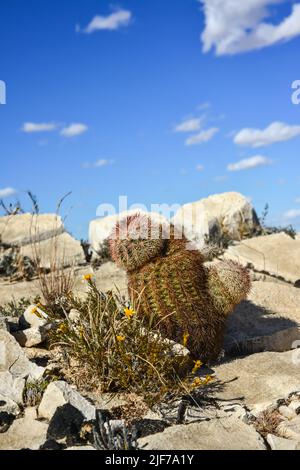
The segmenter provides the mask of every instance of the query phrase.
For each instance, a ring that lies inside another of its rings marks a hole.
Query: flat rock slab
[[[26,408],[24,417],[20,419],[16,419],[12,424],[7,432],[0,434],[0,449],[3,450],[23,450],[21,449],[37,450],[44,444],[47,439],[47,432],[48,426],[47,424],[36,420],[37,416],[35,408]]]
[[[215,397],[233,401],[242,397],[245,399],[241,403],[246,405],[250,410],[259,408],[264,409],[279,399],[289,395],[289,393],[300,391],[300,350],[294,350],[280,353],[272,352],[265,352],[230,361],[214,367],[215,378],[220,381],[220,385],[221,389],[215,393]]]
[[[300,238],[294,239],[284,233],[275,234],[248,239],[229,247],[224,256],[225,259],[231,259],[239,262],[245,266],[252,265],[255,271],[264,272],[283,279],[292,283],[296,283],[300,278]]]
[[[265,450],[265,446],[261,438],[252,426],[246,424],[237,418],[230,417],[218,420],[213,420],[200,423],[195,423],[188,425],[179,425],[168,428],[163,432],[155,434],[139,439],[139,447],[145,450]]]
[[[29,213],[10,216],[0,217],[0,233],[1,239],[4,244],[21,246],[29,244],[34,241],[46,240],[54,236],[64,232],[64,228],[61,217],[54,214],[49,214],[33,215]]]
[[[245,354],[250,354],[263,351],[276,351],[280,352],[284,351],[291,350],[295,341],[300,341],[300,290],[288,284],[279,284],[271,282],[253,281],[251,292],[247,301],[242,302],[228,319],[224,350],[230,355]]]

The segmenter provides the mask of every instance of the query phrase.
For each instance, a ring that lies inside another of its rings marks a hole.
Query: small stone
[[[283,421],[277,428],[277,432],[283,437],[294,439],[300,442],[300,416],[297,416],[297,417],[291,420],[287,421]]]
[[[300,446],[300,443],[294,440],[287,439],[270,434],[268,434],[266,439],[272,450],[284,451],[285,450],[299,450]]]
[[[34,305],[30,305],[21,316],[19,320],[19,323],[22,328],[39,327],[45,326],[48,322],[47,318],[44,316],[46,315],[38,306]]]
[[[296,400],[295,400],[291,402],[288,407],[290,409],[295,413],[293,414],[299,415],[300,413],[300,401]]]
[[[291,407],[285,406],[280,406],[278,410],[280,414],[284,417],[288,419],[291,419],[295,417],[296,415],[295,411],[290,408]]]
[[[81,314],[78,310],[74,309],[72,309],[69,314],[68,317],[71,322],[75,324],[79,323],[80,318]]]
[[[45,327],[32,327],[28,329],[24,330],[20,330],[16,332],[12,333],[12,334],[17,341],[19,343],[21,347],[25,347],[29,348],[40,345],[41,344],[47,339],[47,335],[48,331]]]
[[[76,446],[70,447],[64,450],[69,451],[95,451],[96,449],[94,447],[90,446],[86,445],[88,446]]]
[[[85,420],[90,421],[95,419],[96,411],[95,407],[90,403],[68,384],[63,381],[57,381],[49,384],[45,392],[41,403],[38,410],[39,417],[44,418],[50,421],[56,413],[57,408],[61,407],[68,404],[78,410],[83,416]]]

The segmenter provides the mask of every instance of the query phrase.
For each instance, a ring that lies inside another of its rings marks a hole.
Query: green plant
[[[24,256],[20,253],[20,249],[18,247],[14,247],[0,255],[0,276],[9,277],[12,281],[27,280],[31,280],[36,274],[36,267],[34,262],[28,256]]]
[[[111,292],[104,294],[98,290],[90,275],[86,275],[85,280],[90,288],[86,299],[69,298],[69,308],[74,308],[81,314],[75,324],[70,320],[66,312],[65,321],[58,321],[55,312],[47,311],[49,315],[57,324],[57,328],[52,331],[50,339],[52,347],[61,347],[69,360],[70,367],[66,374],[68,378],[81,388],[111,393],[119,392],[136,393],[142,395],[150,405],[168,393],[184,392],[201,386],[205,383],[205,379],[196,381],[195,373],[201,366],[200,362],[191,366],[190,358],[186,355],[175,353],[173,344],[163,338],[155,327],[156,320],[154,312],[149,319],[147,327],[137,305],[132,306],[124,304],[123,300]]]
[[[49,384],[49,381],[43,378],[40,379],[35,381],[29,381],[27,380],[24,390],[23,395],[23,400],[25,405],[30,407],[37,406],[39,405],[42,399],[44,393]]]
[[[97,410],[95,422],[93,428],[93,444],[97,450],[113,450],[120,451],[137,450],[137,433],[135,428],[129,430],[123,420],[113,420],[109,415]]]
[[[256,234],[259,235],[267,235],[279,233],[285,233],[291,237],[291,238],[295,239],[297,233],[295,229],[292,225],[284,226],[286,227],[278,226],[269,226],[266,224],[266,220],[268,216],[269,210],[269,206],[270,205],[266,204],[263,211],[261,218],[259,219],[260,221],[261,230]]]
[[[137,214],[121,221],[110,238],[110,247],[113,260],[120,266],[127,270],[129,279],[129,289],[130,295],[135,302],[139,301],[139,310],[146,320],[155,315],[158,320],[157,326],[164,337],[169,338],[177,342],[181,342],[183,337],[187,337],[187,346],[194,356],[206,362],[215,359],[218,355],[222,345],[226,318],[233,310],[236,305],[247,296],[250,286],[250,281],[247,271],[240,266],[229,262],[223,262],[211,269],[204,267],[204,258],[200,252],[192,249],[185,237],[178,238],[175,227],[165,227],[153,221],[150,217]]]
[[[31,299],[23,298],[21,298],[21,299],[17,301],[13,299],[12,301],[3,306],[0,305],[0,316],[7,317],[20,317],[29,306],[33,303]],[[37,302],[38,304],[38,300],[36,298]]]

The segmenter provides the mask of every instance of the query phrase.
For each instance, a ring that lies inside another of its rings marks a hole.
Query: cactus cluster
[[[153,221],[149,216],[137,214],[126,218],[119,223],[110,238],[109,242],[112,259],[128,272],[129,286],[129,293],[134,302],[139,305],[139,311],[146,317],[154,315],[159,319],[158,326],[162,335],[182,344],[183,339],[194,357],[206,362],[216,359],[222,347],[226,318],[242,300],[246,298],[250,288],[250,280],[247,271],[239,265],[230,261],[224,261],[210,267],[205,266],[203,257],[200,251],[191,249],[189,242],[183,235],[179,238],[174,226]]]

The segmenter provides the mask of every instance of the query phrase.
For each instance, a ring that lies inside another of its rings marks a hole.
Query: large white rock
[[[245,266],[252,266],[255,271],[262,272],[278,277],[290,282],[294,283],[300,279],[300,239],[295,240],[285,233],[279,233],[270,235],[257,237],[245,240],[241,242],[229,247],[224,255],[224,259],[231,259],[240,263]]]
[[[54,266],[65,267],[81,264],[85,264],[85,256],[80,242],[72,237],[71,235],[66,232],[52,238],[38,242],[38,243],[22,246],[20,253],[23,256],[27,256],[34,260],[39,260],[39,266],[45,269],[49,269]]]
[[[34,215],[28,213],[24,214],[10,216],[0,217],[0,236],[2,243],[10,245],[16,245],[21,246],[29,244],[34,241],[39,241],[46,240],[54,236],[64,232],[64,228],[62,220],[60,216],[53,214],[46,214]]]
[[[183,227],[186,236],[200,248],[204,245],[205,239],[208,238],[212,241],[219,238],[222,234],[227,235],[232,239],[236,240],[240,240],[259,225],[258,219],[252,205],[246,197],[239,193],[232,192],[214,195],[193,203],[186,204],[181,207],[175,215],[172,221],[177,227]]]
[[[228,418],[214,419],[209,421],[184,425],[173,426],[160,433],[155,434],[139,439],[139,446],[144,448],[144,450],[265,450],[265,446],[262,439],[252,426],[243,423],[240,419],[233,417]]]
[[[68,404],[77,409],[84,417],[88,421],[95,419],[96,408],[91,404],[67,383],[63,381],[57,381],[49,384],[44,394],[38,409],[38,414],[40,418],[44,418],[50,421],[53,417],[57,409],[58,408]]]
[[[93,251],[96,252],[101,251],[104,243],[112,232],[118,222],[122,220],[127,216],[132,215],[138,213],[146,215],[150,215],[153,220],[157,220],[163,223],[168,223],[167,219],[160,214],[154,212],[148,213],[139,209],[134,209],[128,211],[122,212],[118,214],[113,215],[99,218],[91,221],[89,227],[89,242]]]

